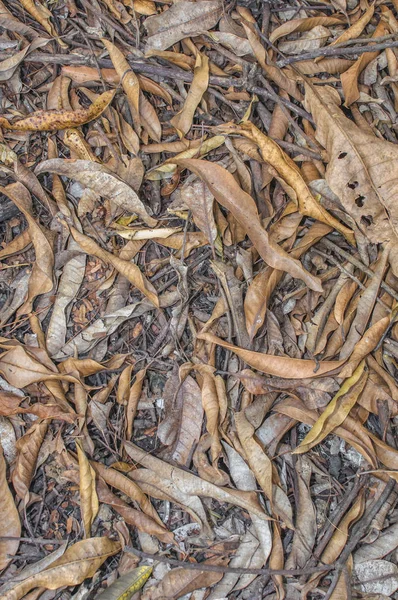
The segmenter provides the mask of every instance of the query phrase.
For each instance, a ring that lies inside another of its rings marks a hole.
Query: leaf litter
[[[0,0],[0,325],[0,597],[7,599],[50,598],[288,600],[398,597],[398,436],[398,214],[396,210],[398,149],[398,2],[392,1],[333,0],[329,2],[184,0],[60,1]]]

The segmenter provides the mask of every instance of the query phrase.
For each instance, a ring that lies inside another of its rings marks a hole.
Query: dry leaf
[[[0,127],[10,130],[25,131],[53,131],[66,129],[80,126],[98,118],[114,99],[115,91],[111,90],[103,93],[92,103],[88,109],[79,109],[74,111],[62,110],[36,111],[29,116],[16,122],[10,123],[5,117],[0,117]]]
[[[18,511],[16,507],[11,493],[9,489],[6,477],[6,464],[3,453],[3,450],[0,444],[0,513],[4,516],[0,523],[0,570],[4,570],[11,560],[13,556],[17,553],[19,545],[19,539],[4,539],[7,538],[19,538],[21,534],[21,525]]]
[[[153,50],[165,50],[185,38],[197,35],[214,27],[217,23],[222,14],[223,9],[220,0],[199,0],[193,4],[184,0],[172,5],[168,10],[160,14],[152,16],[145,20],[144,24],[148,34],[146,45],[146,52]]]
[[[48,423],[34,423],[22,438],[18,440],[16,444],[17,452],[16,462],[13,470],[12,477],[13,486],[18,497],[27,505],[29,494],[29,488],[36,469],[36,463],[40,448],[42,444],[48,428]]]
[[[174,117],[172,118],[170,122],[176,130],[180,138],[182,138],[187,134],[191,127],[196,109],[201,101],[203,95],[207,89],[209,80],[209,62],[206,55],[198,53],[196,57],[193,80],[183,106],[179,113]]]
[[[83,523],[85,535],[86,539],[90,537],[92,524],[99,510],[99,503],[96,488],[96,475],[86,456],[81,443],[77,440],[76,446],[79,464],[79,473],[80,479],[79,483],[80,495],[80,507]]]
[[[319,280],[304,269],[299,261],[290,258],[284,250],[270,240],[260,221],[254,199],[241,189],[232,175],[225,169],[217,164],[196,159],[173,159],[178,164],[191,170],[203,180],[219,203],[230,211],[239,222],[245,230],[264,261],[274,268],[287,272],[293,276],[302,279],[310,288],[319,291],[323,290]]]
[[[157,221],[148,214],[145,207],[134,190],[104,165],[97,164],[91,161],[64,159],[51,159],[41,163],[36,169],[37,174],[48,172],[71,178],[103,197],[112,199],[116,204],[128,212],[138,214],[146,224],[152,227],[156,225]]]
[[[77,542],[68,548],[61,558],[58,559],[47,568],[24,580],[16,583],[12,589],[6,592],[3,596],[3,600],[19,600],[24,597],[34,588],[43,588],[51,590],[56,590],[65,586],[74,586],[78,585],[88,578],[93,577],[95,573],[107,558],[116,554],[121,550],[121,544],[106,537],[96,537]]]

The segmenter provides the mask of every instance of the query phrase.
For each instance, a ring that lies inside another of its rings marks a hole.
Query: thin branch
[[[133,554],[139,557],[169,564],[178,567],[190,570],[196,570],[204,572],[232,573],[240,575],[275,575],[298,576],[302,575],[329,571],[333,569],[333,565],[324,565],[316,567],[312,567],[307,569],[284,569],[278,570],[265,568],[260,569],[225,567],[220,565],[213,565],[205,563],[190,563],[171,558],[158,554],[152,554],[144,552],[130,546],[125,546],[124,551],[128,553]]]
[[[313,59],[319,57],[328,57],[333,56],[338,57],[346,55],[351,56],[360,55],[364,53],[377,51],[386,49],[387,48],[394,48],[398,47],[398,41],[386,41],[381,43],[364,46],[357,46],[352,48],[342,47],[334,47],[322,48],[309,52],[295,55],[288,58],[279,60],[276,65],[279,67],[283,67],[296,62]]]

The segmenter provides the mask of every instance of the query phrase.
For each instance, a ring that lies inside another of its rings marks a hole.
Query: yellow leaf
[[[142,588],[152,573],[153,567],[149,566],[141,566],[127,573],[115,581],[111,586],[101,593],[102,600],[128,600],[137,592]]]
[[[298,447],[294,450],[293,454],[300,454],[306,452],[319,443],[330,433],[337,427],[342,424],[349,413],[357,401],[359,396],[362,392],[366,383],[368,373],[365,370],[365,361],[362,361],[357,368],[351,377],[344,382],[340,389],[328,405],[320,417]]]

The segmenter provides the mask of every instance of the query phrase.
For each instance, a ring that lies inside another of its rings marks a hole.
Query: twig
[[[333,565],[324,565],[307,569],[284,569],[278,570],[265,568],[260,569],[225,567],[220,565],[214,565],[203,563],[191,563],[182,561],[157,554],[152,554],[144,552],[127,545],[124,549],[125,552],[133,554],[139,557],[169,564],[191,570],[196,570],[204,572],[232,573],[240,575],[276,575],[297,576],[305,574],[309,574],[329,571],[333,569]]]
[[[59,540],[53,539],[38,538],[26,537],[1,536],[0,536],[0,542],[5,541],[19,541],[35,545],[61,545],[70,541],[67,539],[63,539]]]
[[[373,504],[361,520],[354,526],[350,537],[336,564],[336,569],[328,591],[322,600],[330,600],[333,593],[339,580],[340,574],[345,567],[349,556],[358,544],[360,540],[368,529],[371,523],[393,491],[396,483],[392,478],[385,486],[383,491],[377,500]]]
[[[310,52],[295,55],[285,59],[282,59],[277,62],[277,66],[284,67],[290,64],[306,60],[310,60],[322,56],[326,56],[359,55],[368,52],[373,52],[386,49],[387,48],[394,48],[398,47],[398,41],[387,41],[381,43],[364,46],[357,46],[352,48],[348,47],[333,47],[316,49]]]
[[[337,253],[344,258],[349,262],[364,272],[367,276],[372,277],[374,276],[374,272],[370,269],[359,260],[327,238],[326,237],[322,239],[321,244],[325,246],[329,249]],[[381,282],[381,287],[393,298],[398,301],[398,293],[385,282]]]

